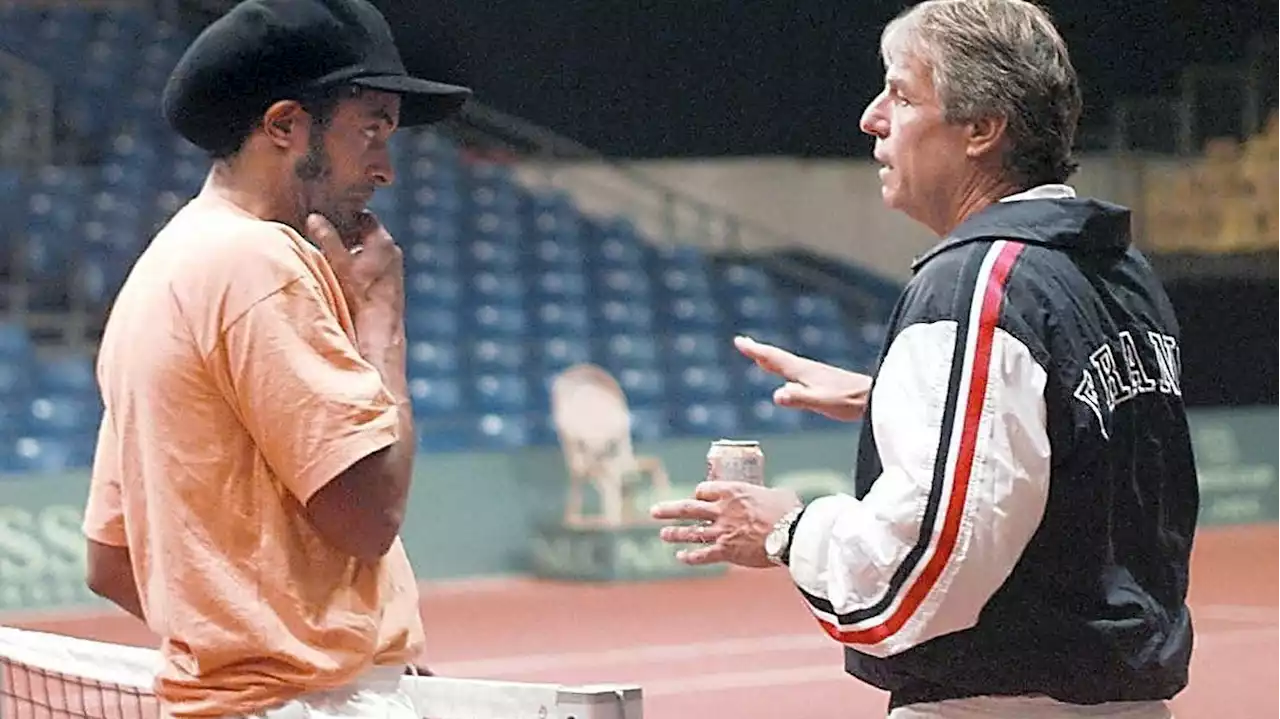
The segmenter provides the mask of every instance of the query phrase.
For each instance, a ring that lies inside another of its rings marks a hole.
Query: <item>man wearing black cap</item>
[[[295,704],[308,716],[417,717],[397,679],[423,648],[415,578],[399,538],[415,450],[414,426],[406,389],[402,253],[366,206],[374,191],[394,180],[387,140],[398,127],[436,122],[461,108],[469,90],[407,76],[384,18],[365,0],[246,0],[208,27],[182,56],[164,92],[163,115],[182,136],[211,153],[214,164],[203,190],[170,220],[139,259],[112,308],[100,349],[98,372],[105,407],[85,518],[89,587],[146,622],[162,639],[165,662],[155,685],[165,716],[251,716]]]

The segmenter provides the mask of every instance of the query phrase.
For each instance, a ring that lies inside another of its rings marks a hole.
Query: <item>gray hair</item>
[[[989,117],[1005,117],[1007,144],[1001,161],[1008,178],[1025,188],[1039,184],[1064,182],[1079,167],[1071,152],[1082,104],[1077,76],[1064,42],[1046,11],[1027,0],[927,0],[903,12],[885,28],[880,45],[887,62],[891,53],[909,52],[931,65],[933,82],[947,122],[958,123]]]

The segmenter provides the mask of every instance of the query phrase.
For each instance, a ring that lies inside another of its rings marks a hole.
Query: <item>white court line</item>
[[[641,685],[645,699],[664,696],[688,694],[704,694],[710,692],[766,687],[781,687],[815,683],[857,682],[844,672],[840,661],[824,664],[807,664],[793,667],[729,672],[689,673],[682,672],[679,678],[644,680]],[[1280,628],[1270,627],[1261,629],[1241,629],[1207,633],[1197,638],[1197,649],[1209,647],[1218,649],[1261,644],[1272,646],[1280,636]]]
[[[813,633],[772,635],[750,638],[671,644],[646,645],[606,650],[505,656],[456,662],[431,662],[433,669],[443,674],[465,676],[509,677],[572,669],[640,663],[653,664],[735,656],[748,656],[797,651],[814,651],[829,648],[835,653],[841,646],[817,630]],[[1197,632],[1196,646],[1235,645],[1249,644],[1261,638],[1271,641],[1280,634],[1280,628],[1273,625],[1255,628]],[[838,654],[834,660],[838,664]]]
[[[1200,607],[1192,606],[1192,619],[1209,619],[1242,622],[1251,622],[1265,624],[1275,624],[1280,623],[1280,610],[1252,605],[1207,605]]]
[[[654,697],[673,695],[702,694],[709,692],[759,688],[764,687],[791,686],[803,684],[855,681],[845,673],[838,662],[817,665],[805,665],[781,669],[687,675],[677,679],[647,681],[642,684],[643,698],[648,700]]]
[[[827,648],[837,651],[840,646],[816,628],[813,633],[774,635],[710,641],[669,644],[646,644],[627,648],[591,651],[518,655],[457,662],[431,662],[433,670],[449,674],[477,674],[486,675],[515,674],[625,663],[653,663],[782,652],[816,650]]]

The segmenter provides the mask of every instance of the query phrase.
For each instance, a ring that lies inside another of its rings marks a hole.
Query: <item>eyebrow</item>
[[[384,106],[369,107],[366,113],[367,117],[384,122],[393,128],[398,126],[398,120],[392,114],[389,109]]]

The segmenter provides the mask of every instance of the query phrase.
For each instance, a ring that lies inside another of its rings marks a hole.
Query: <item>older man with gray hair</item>
[[[1067,49],[1046,13],[1026,0],[928,0],[890,22],[881,37],[886,85],[862,115],[861,130],[873,136],[885,204],[932,229],[941,240],[914,263],[912,276],[894,312],[875,380],[740,337],[738,350],[785,381],[775,394],[776,403],[862,423],[854,491],[802,503],[792,491],[728,482],[704,482],[692,498],[655,504],[654,517],[687,521],[661,530],[665,541],[699,545],[678,554],[688,564],[727,562],[749,567],[785,566],[822,629],[845,646],[847,672],[889,692],[890,717],[1114,717],[1169,718],[1168,700],[1185,687],[1193,636],[1185,592],[1200,497],[1180,384],[1179,331],[1170,302],[1144,258],[1131,244],[1129,210],[1107,202],[1077,197],[1067,181],[1075,167],[1071,151],[1082,100]]]

